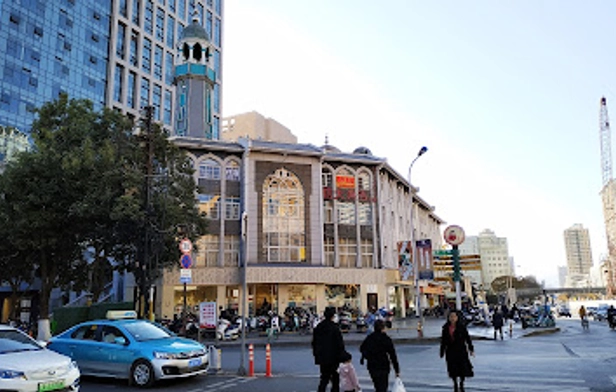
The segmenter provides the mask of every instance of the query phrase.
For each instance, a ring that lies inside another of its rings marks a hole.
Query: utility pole
[[[146,159],[146,168],[144,190],[144,209],[145,213],[144,238],[142,257],[140,268],[141,280],[139,294],[142,306],[140,310],[141,317],[151,319],[152,315],[151,303],[152,301],[150,290],[152,290],[150,281],[151,271],[151,257],[150,253],[151,243],[151,220],[152,214],[151,191],[151,184],[153,172],[153,163],[154,147],[152,131],[152,123],[154,106],[145,106],[143,110],[145,118],[145,129],[146,133],[145,138],[147,156]]]

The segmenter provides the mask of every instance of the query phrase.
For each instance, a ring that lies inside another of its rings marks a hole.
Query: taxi
[[[82,375],[128,379],[130,384],[142,387],[148,387],[154,384],[156,380],[187,377],[207,373],[209,366],[209,353],[206,347],[195,340],[178,337],[166,329],[150,321],[138,319],[135,311],[108,311],[107,319],[83,322],[52,338],[47,347],[52,350],[70,357],[77,362]]]

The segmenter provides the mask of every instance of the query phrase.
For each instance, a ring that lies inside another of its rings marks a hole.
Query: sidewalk
[[[418,318],[395,319],[391,328],[385,330],[395,343],[422,344],[435,343],[440,341],[442,327],[445,322],[445,318],[425,318],[422,333],[418,333],[417,326]],[[540,334],[560,332],[558,326],[547,328],[532,328],[522,329],[521,323],[514,323],[510,334],[508,321],[503,328],[503,334],[505,340]],[[283,332],[274,340],[270,342],[272,346],[299,346],[310,345],[312,338],[312,334],[302,335],[296,332]],[[494,340],[494,335],[493,327],[471,325],[467,328],[473,340]],[[359,332],[353,327],[350,331],[343,334],[345,344],[360,344],[365,338],[368,332]],[[263,345],[268,344],[267,335],[254,331],[247,334],[245,339],[246,344]],[[231,346],[240,346],[242,341],[241,337],[234,341],[225,341],[205,340],[201,342],[206,345]]]

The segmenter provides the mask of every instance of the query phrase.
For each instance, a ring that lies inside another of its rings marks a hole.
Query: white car
[[[80,372],[76,363],[68,357],[49,350],[27,335],[15,328],[5,325],[0,325],[0,391],[31,392],[51,392],[55,391],[72,392],[79,392]]]

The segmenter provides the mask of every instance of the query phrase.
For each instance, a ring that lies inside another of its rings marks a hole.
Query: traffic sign
[[[181,269],[180,279],[180,283],[191,283],[192,281],[192,271],[189,269]]]
[[[184,239],[180,241],[179,246],[180,251],[184,254],[189,254],[192,250],[192,242],[188,239]]]
[[[451,245],[459,245],[464,242],[465,236],[464,230],[459,226],[455,225],[451,225],[446,228],[444,234],[444,238],[447,243]]]
[[[192,259],[190,255],[188,254],[183,254],[180,259],[180,263],[182,267],[183,268],[187,269],[191,267],[192,265]]]

